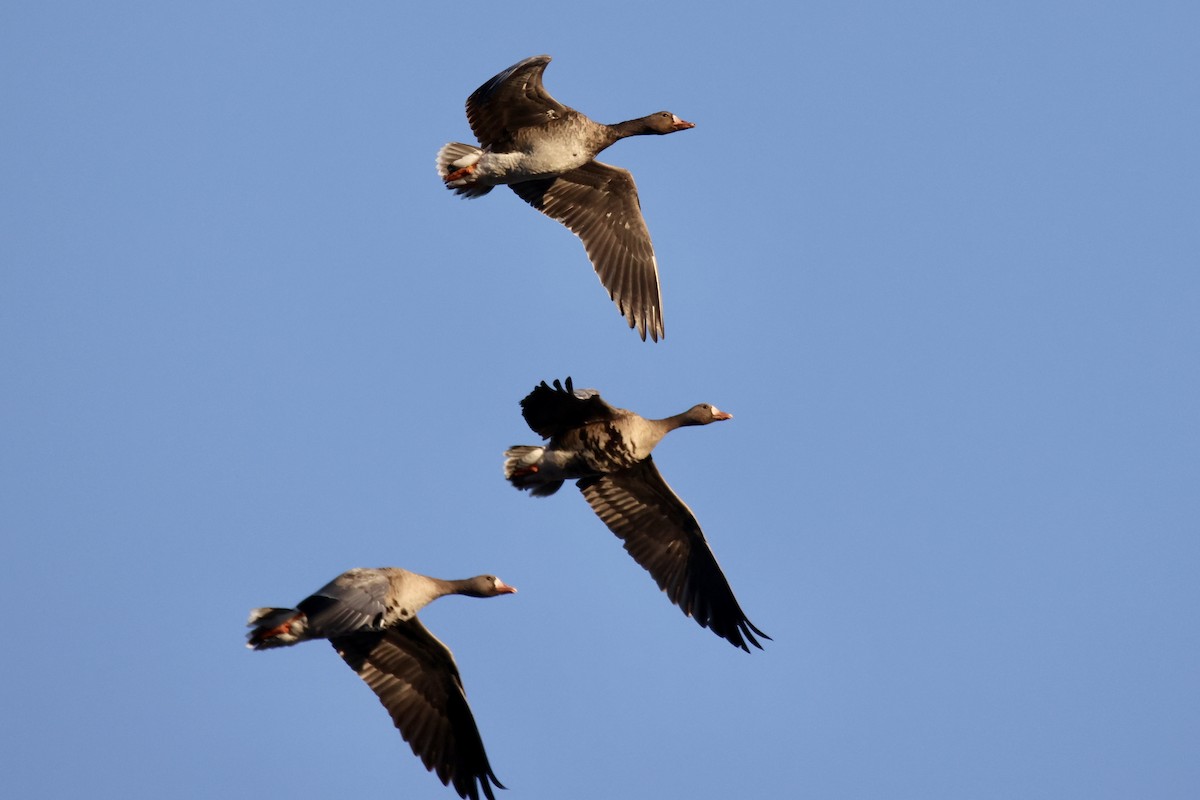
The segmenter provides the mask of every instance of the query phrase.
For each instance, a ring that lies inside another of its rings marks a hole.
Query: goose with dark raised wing
[[[748,643],[762,649],[755,636],[771,639],[748,620],[737,601],[691,510],[664,482],[650,454],[667,433],[681,427],[705,425],[733,417],[711,405],[702,403],[671,417],[653,420],[607,404],[595,390],[575,390],[569,377],[564,385],[555,379],[553,387],[543,382],[521,401],[523,415],[532,430],[550,441],[543,446],[518,445],[506,450],[505,476],[515,488],[527,490],[534,496],[551,496],[568,480],[575,480],[589,505],[611,531],[623,541],[625,549],[650,574],[672,602],[700,624],[749,653]]]
[[[459,672],[449,649],[422,625],[415,614],[433,599],[453,594],[487,598],[517,591],[495,576],[485,575],[463,580],[442,580],[391,567],[375,569],[359,568],[347,571],[292,608],[257,608],[250,613],[247,647],[258,650],[287,646],[313,639],[328,639],[347,664],[370,686],[387,710],[400,733],[427,768],[465,800],[479,800],[481,790],[488,800],[494,800],[492,786],[502,788],[488,761],[477,725],[468,705]]]
[[[666,111],[610,125],[599,123],[553,99],[543,86],[543,73],[551,58],[545,55],[525,59],[494,76],[469,96],[466,105],[468,120],[481,148],[453,141],[438,152],[437,168],[447,188],[467,197],[481,197],[497,185],[508,185],[519,197],[579,236],[599,278],[631,328],[636,327],[644,341],[647,333],[656,341],[665,334],[657,264],[632,175],[626,170],[593,160],[599,153],[621,139],[639,135],[662,135],[692,128],[694,124]]]

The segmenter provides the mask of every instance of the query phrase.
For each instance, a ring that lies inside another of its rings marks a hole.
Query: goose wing
[[[361,633],[330,639],[333,646],[350,667],[370,686],[386,709],[403,737],[428,769],[465,799],[479,800],[480,790],[488,800],[494,800],[492,786],[504,788],[496,778],[488,761],[479,731],[466,699],[460,675],[450,650],[414,617],[382,631]]]
[[[543,73],[551,58],[545,54],[525,59],[495,75],[471,94],[466,103],[467,117],[473,132],[483,147],[503,152],[513,149],[514,139],[519,130],[544,124],[567,115],[572,110],[552,98],[543,86]]]
[[[642,215],[635,183],[630,171],[595,161],[555,177],[512,184],[512,190],[533,207],[564,225],[581,239],[595,272],[631,328],[636,327],[644,341],[648,332],[655,342],[664,335],[661,294],[657,264],[649,232]]]
[[[595,389],[574,390],[571,377],[566,377],[565,385],[556,379],[552,387],[543,381],[521,401],[522,414],[532,430],[547,439],[557,437],[592,422],[611,420],[623,413],[604,401]]]
[[[762,649],[755,636],[771,639],[749,621],[737,601],[692,512],[662,479],[650,456],[631,468],[577,482],[590,506],[610,530],[623,540],[625,549],[655,580],[671,601],[686,614],[732,644],[749,652],[748,643]]]

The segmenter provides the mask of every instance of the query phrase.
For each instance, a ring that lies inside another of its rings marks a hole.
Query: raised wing
[[[620,414],[620,410],[610,406],[594,389],[574,390],[571,377],[566,377],[565,386],[556,379],[551,387],[544,381],[521,401],[522,414],[532,430],[545,438],[552,438],[591,422],[611,420]]]
[[[513,149],[513,134],[517,129],[541,125],[568,113],[572,110],[552,98],[544,88],[542,78],[546,66],[551,60],[550,56],[542,55],[525,59],[494,76],[471,94],[466,103],[466,113],[473,132],[483,147],[503,152]]]
[[[749,653],[748,643],[762,649],[755,636],[771,639],[750,622],[740,607],[692,512],[662,479],[651,458],[647,457],[636,465],[621,471],[579,481],[578,485],[590,506],[611,531],[623,540],[625,549],[655,580],[671,601],[700,624]]]

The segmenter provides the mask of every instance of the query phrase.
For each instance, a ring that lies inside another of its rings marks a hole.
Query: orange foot
[[[538,473],[539,469],[537,465],[533,465],[517,469],[513,471],[513,477],[523,477]]]
[[[260,643],[282,635],[290,634],[292,624],[300,619],[302,615],[296,615],[275,628],[256,634],[255,639],[255,643]]]
[[[470,175],[476,170],[477,163],[459,169],[447,175],[444,179],[447,183],[460,180]]]

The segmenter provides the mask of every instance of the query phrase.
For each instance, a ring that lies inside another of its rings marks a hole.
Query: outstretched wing
[[[479,800],[481,790],[488,800],[494,800],[492,786],[503,788],[490,767],[478,729],[466,699],[459,673],[449,649],[413,618],[382,631],[355,634],[331,639],[333,646],[350,667],[370,686],[386,709],[403,737],[428,769],[465,799]]]
[[[755,636],[771,639],[750,622],[740,607],[692,512],[662,479],[651,458],[647,458],[631,468],[593,478],[579,480],[578,485],[590,506],[611,531],[623,540],[625,549],[655,580],[671,601],[700,624],[749,653],[748,643],[762,649]]]
[[[574,390],[572,378],[566,377],[565,386],[556,379],[552,387],[543,381],[521,401],[522,414],[531,429],[546,439],[552,438],[591,422],[610,420],[618,416],[621,412],[604,401],[595,389]]]
[[[649,232],[642,215],[635,182],[629,171],[599,162],[592,162],[553,178],[511,184],[510,188],[530,205],[564,225],[581,239],[595,272],[631,328],[636,326],[643,341],[648,333],[655,342],[664,335],[661,293],[656,259]]]
[[[513,149],[513,134],[520,129],[544,124],[572,110],[553,99],[544,88],[542,80],[543,73],[551,58],[547,54],[526,59],[504,70],[486,82],[470,95],[466,103],[467,117],[473,131],[482,146],[503,152]]]

